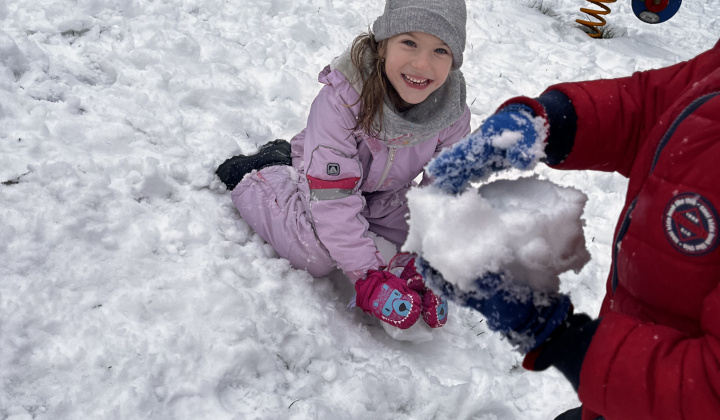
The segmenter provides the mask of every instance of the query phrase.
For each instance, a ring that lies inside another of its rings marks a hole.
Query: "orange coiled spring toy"
[[[602,36],[602,33],[599,28],[603,26],[607,23],[603,16],[609,14],[612,10],[605,4],[614,3],[618,0],[586,0],[600,7],[604,10],[596,10],[585,8],[581,8],[580,11],[589,15],[596,19],[597,21],[577,19],[575,21],[590,28],[589,37],[598,38]]]

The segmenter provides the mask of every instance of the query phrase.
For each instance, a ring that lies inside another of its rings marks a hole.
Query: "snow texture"
[[[559,275],[570,270],[579,272],[591,257],[585,246],[582,215],[587,196],[577,189],[558,186],[549,181],[535,178],[522,178],[514,180],[502,179],[482,185],[478,190],[469,189],[459,195],[450,195],[434,187],[413,189],[408,193],[410,233],[403,249],[420,255],[448,281],[467,291],[472,290],[474,281],[488,272],[508,272],[515,281],[526,284],[539,291],[559,291]]]
[[[0,0],[0,393],[0,420],[150,419],[476,419],[481,420],[548,419],[579,404],[571,387],[557,372],[529,373],[518,368],[519,357],[499,335],[488,332],[479,313],[451,305],[448,324],[423,343],[394,340],[371,316],[345,308],[354,290],[342,277],[314,278],[289,266],[241,220],[212,171],[228,156],[253,151],[275,137],[288,139],[304,127],[309,107],[319,89],[316,75],[382,12],[383,0]],[[646,25],[634,17],[629,0],[615,3],[607,20],[616,37],[596,40],[585,35],[575,23],[585,2],[577,0],[491,0],[469,2],[464,72],[474,128],[512,95],[536,96],[550,83],[625,76],[635,71],[666,66],[690,58],[713,46],[720,31],[720,3],[714,0],[686,1],[673,19],[660,25]],[[553,171],[539,164],[533,171],[539,178],[579,189],[589,198],[584,213],[586,246],[593,259],[578,273],[561,274],[560,290],[571,295],[576,310],[594,314],[598,311],[609,266],[613,230],[627,184],[619,174]]]

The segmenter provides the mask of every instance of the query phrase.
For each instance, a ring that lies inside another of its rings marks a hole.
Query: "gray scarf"
[[[464,78],[460,70],[453,70],[449,75],[444,84],[430,95],[422,102],[403,112],[397,111],[386,96],[383,108],[383,127],[378,136],[387,146],[400,147],[410,146],[424,142],[435,136],[438,132],[454,123],[463,115],[466,105],[466,87]],[[351,60],[350,51],[348,50],[331,62],[331,68],[339,70],[352,85],[357,92],[361,91],[361,78]]]

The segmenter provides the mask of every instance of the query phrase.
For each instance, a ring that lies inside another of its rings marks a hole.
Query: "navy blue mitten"
[[[530,106],[520,103],[513,103],[502,108],[496,113],[492,115],[474,132],[451,148],[444,151],[427,165],[428,174],[435,178],[433,184],[453,195],[463,190],[469,182],[483,179],[493,172],[512,167],[520,169],[528,169],[544,155],[543,148],[547,131],[542,118],[538,121],[535,113]]]
[[[416,263],[418,271],[431,289],[460,305],[472,308],[484,315],[491,330],[502,334],[524,354],[537,348],[552,335],[555,329],[563,325],[571,310],[571,304],[568,296],[558,293],[541,293],[532,290],[529,286],[512,281],[507,273],[488,273],[475,280],[472,290],[464,290],[445,280],[442,275],[421,258],[417,258]]]

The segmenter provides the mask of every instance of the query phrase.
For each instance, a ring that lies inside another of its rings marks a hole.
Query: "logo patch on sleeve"
[[[331,176],[336,176],[340,175],[340,165],[336,163],[328,163],[326,173]]]
[[[718,243],[717,213],[708,200],[698,194],[690,193],[682,193],[672,198],[666,208],[664,214],[664,226],[666,236],[674,247],[681,252],[693,256],[705,255],[715,249]]]

